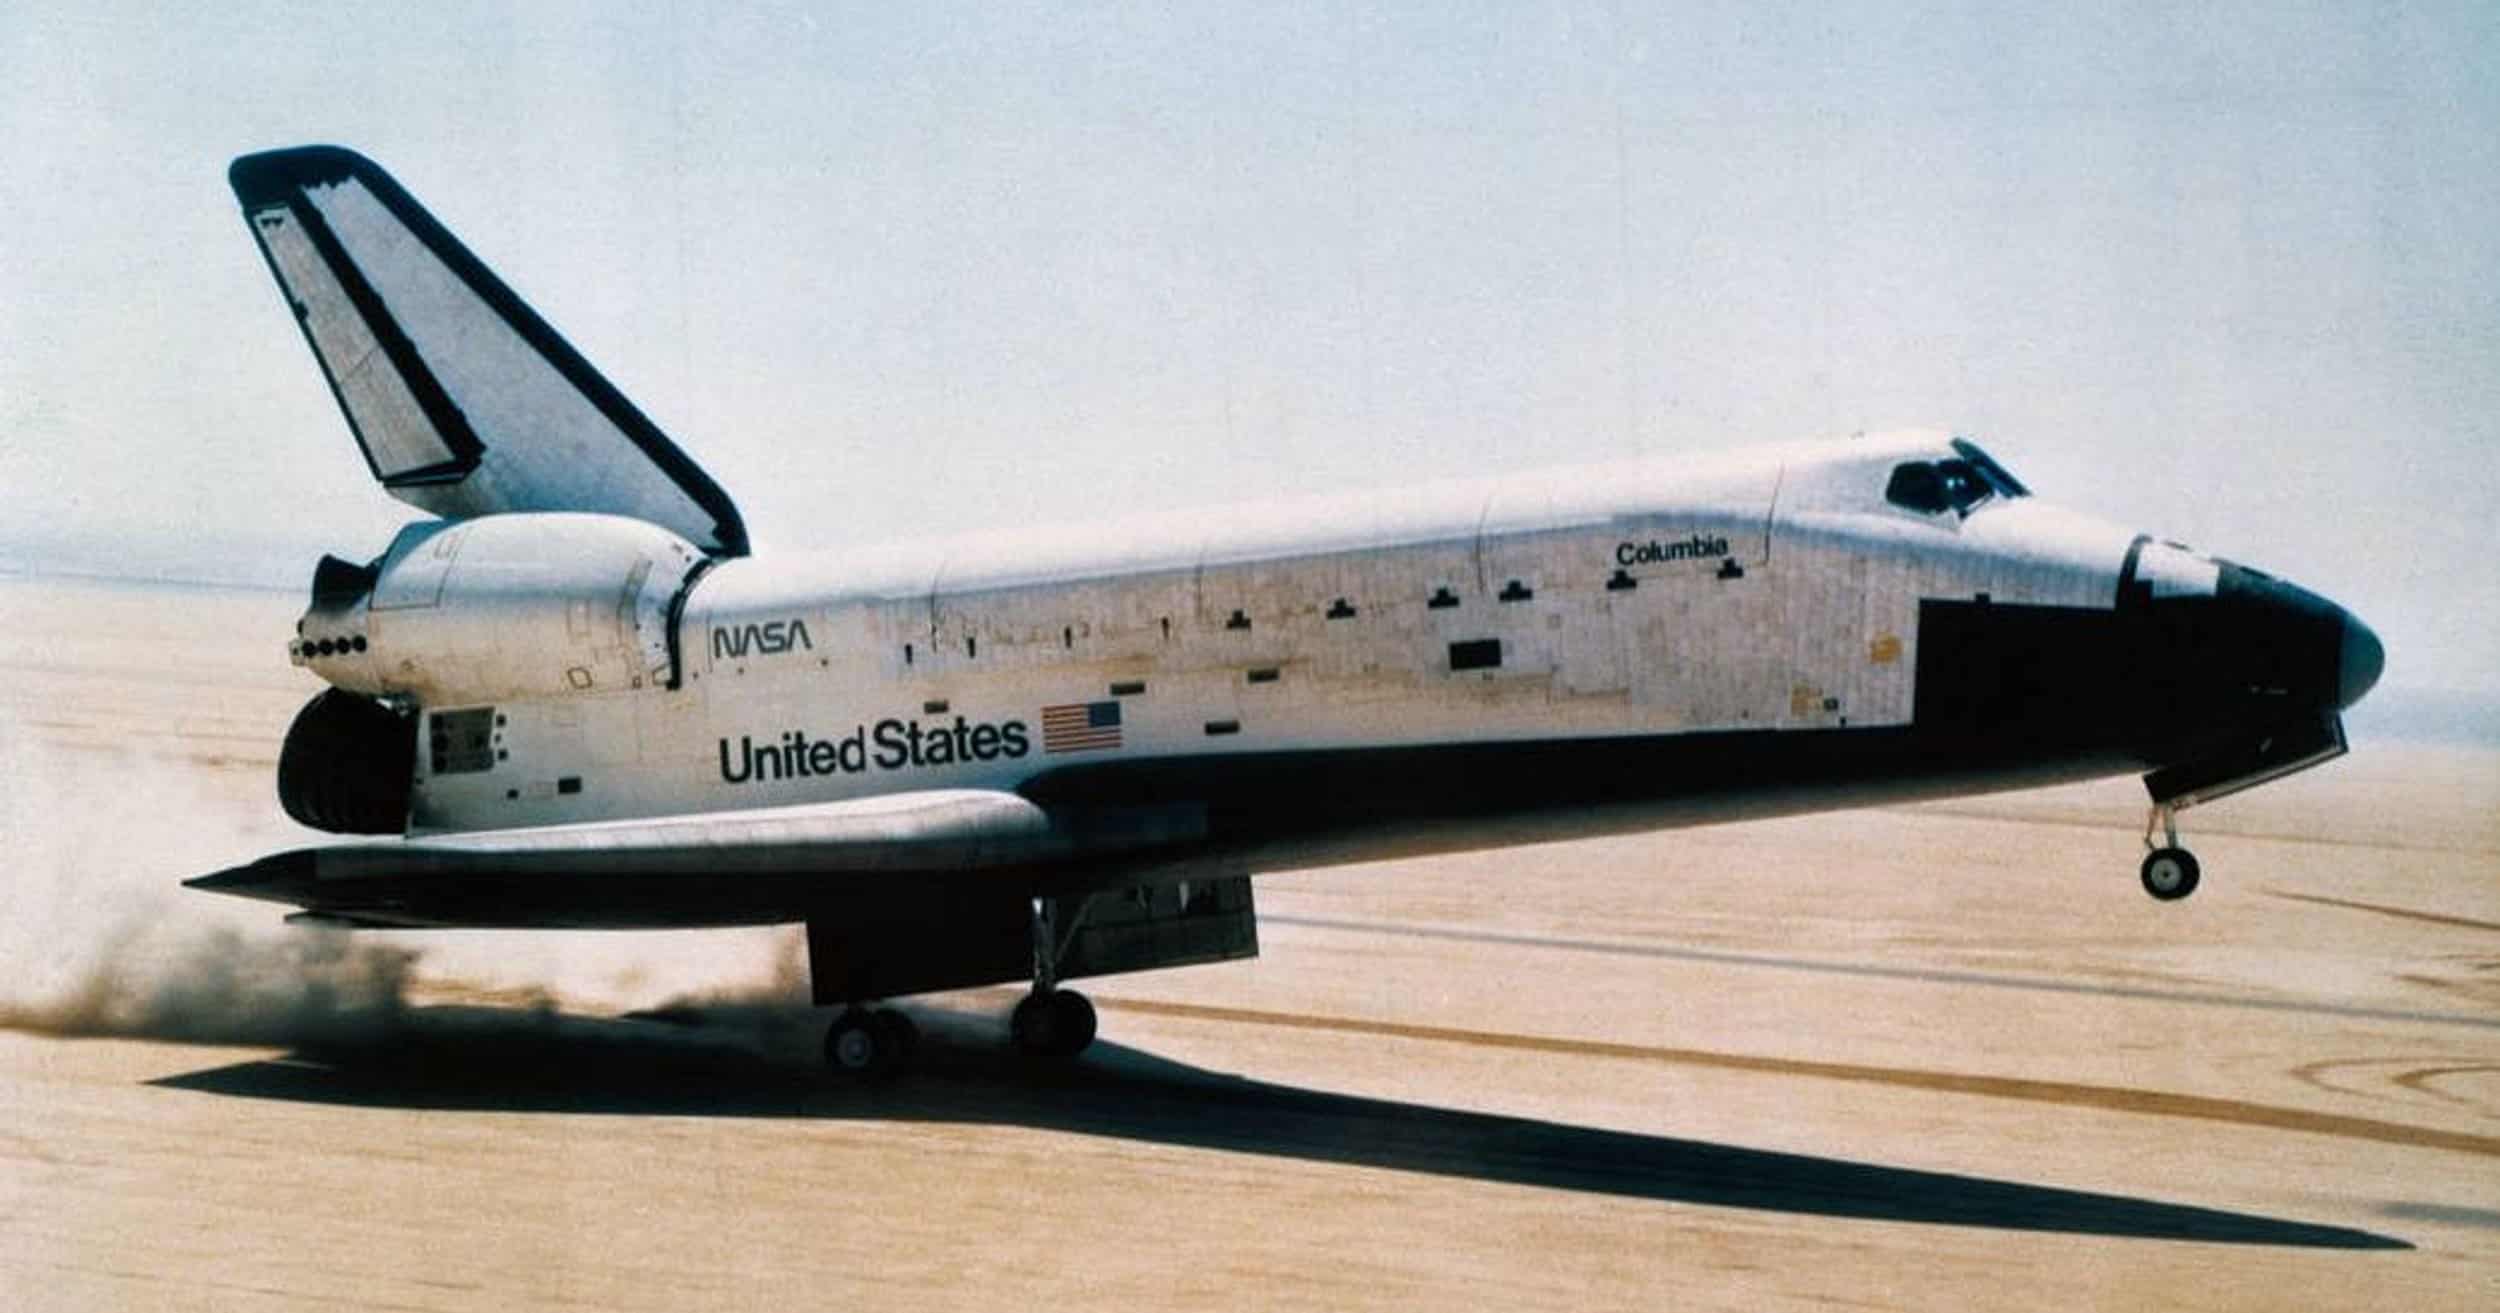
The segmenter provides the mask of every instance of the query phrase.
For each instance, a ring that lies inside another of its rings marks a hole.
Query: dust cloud
[[[824,1020],[809,1000],[803,938],[795,929],[641,933],[377,932],[283,925],[281,907],[179,888],[180,879],[290,846],[335,841],[287,823],[269,795],[268,763],[208,755],[177,726],[146,733],[71,733],[50,726],[77,713],[20,704],[0,711],[0,1029],[63,1037],[116,1038],[340,1051],[421,1038],[542,1036],[571,1022],[616,1024],[618,1017],[638,1017],[659,1033],[768,1050],[812,1048]]]
[[[163,933],[134,928],[107,939],[92,964],[59,995],[35,1000],[0,999],[0,1027],[66,1037],[131,1037],[200,1043],[279,1046],[337,1043],[389,1034],[404,1015],[418,951],[329,929],[288,930],[260,936],[217,925]]]
[[[0,879],[13,912],[0,927],[0,1027],[59,1036],[144,1038],[207,1043],[282,1045],[388,1031],[405,1010],[421,952],[418,948],[334,930],[284,927],[271,907],[230,906],[178,889],[177,879],[207,868],[220,855],[288,837],[249,784],[253,770],[206,765],[178,755],[106,740],[59,741],[10,713],[0,717],[0,738],[10,749],[0,780],[0,836],[6,837]]]

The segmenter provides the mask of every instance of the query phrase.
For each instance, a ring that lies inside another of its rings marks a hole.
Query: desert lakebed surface
[[[335,934],[283,929],[277,909],[178,890],[178,879],[311,838],[278,813],[269,780],[288,719],[316,685],[284,662],[295,596],[0,577],[0,889],[0,1307],[1313,1307],[2500,1307],[2500,751],[2357,741],[2348,759],[2184,817],[2208,878],[2187,903],[2156,905],[2134,883],[2143,794],[2135,781],[1262,878],[1261,959],[1093,982],[1105,1039],[1075,1065],[1035,1067],[1004,1052],[1005,990],[915,1002],[928,1038],[911,1074],[868,1088],[823,1075],[792,932]]]

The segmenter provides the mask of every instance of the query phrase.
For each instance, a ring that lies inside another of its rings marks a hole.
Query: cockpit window
[[[1943,484],[1945,496],[1955,510],[1967,515],[1975,506],[1993,496],[1995,492],[1977,466],[1966,460],[1950,459],[1937,462],[1935,467]]]
[[[1925,462],[1912,462],[1895,466],[1886,491],[1886,500],[1894,505],[1925,514],[1941,513],[1949,508],[1942,482],[1933,464]]]
[[[1939,514],[1949,510],[1965,515],[1981,503],[1996,495],[1997,490],[1979,467],[1966,459],[1949,459],[1932,462],[1909,462],[1894,467],[1885,495],[1890,503],[1924,514]]]
[[[1973,443],[1957,439],[1952,443],[1959,457],[1932,461],[1907,462],[1894,467],[1885,492],[1888,503],[1922,514],[1941,514],[1949,510],[1964,516],[1989,499],[2027,497],[2027,489]]]

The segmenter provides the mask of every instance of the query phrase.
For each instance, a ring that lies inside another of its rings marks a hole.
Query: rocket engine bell
[[[299,823],[328,832],[362,834],[401,834],[408,814],[415,763],[416,715],[377,700],[339,689],[328,689],[315,696],[297,715],[283,743],[277,773],[277,788],[282,807]]]

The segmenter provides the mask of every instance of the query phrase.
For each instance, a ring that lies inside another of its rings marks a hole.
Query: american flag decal
[[[1115,700],[1046,706],[1041,711],[1043,749],[1045,753],[1075,752],[1118,748],[1122,745],[1121,704]]]

